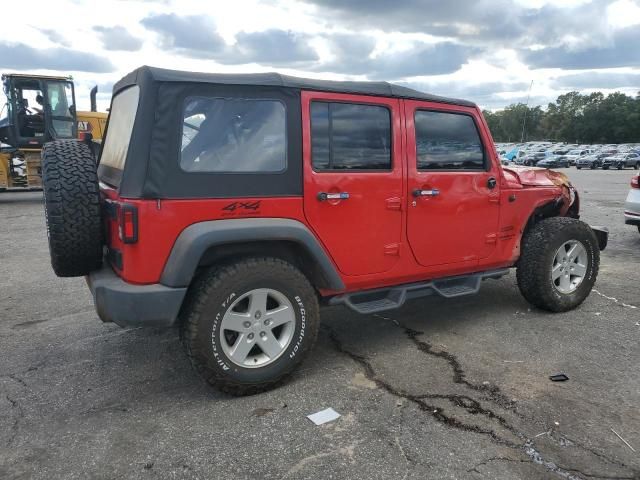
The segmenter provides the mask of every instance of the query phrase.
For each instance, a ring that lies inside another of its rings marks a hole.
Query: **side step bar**
[[[420,283],[414,283],[385,288],[369,290],[335,296],[329,300],[329,305],[338,305],[342,304],[361,314],[370,314],[398,308],[402,306],[407,300],[436,294],[446,298],[453,298],[478,293],[482,280],[489,279],[497,279],[507,274],[510,269],[500,269],[467,275],[448,277]]]

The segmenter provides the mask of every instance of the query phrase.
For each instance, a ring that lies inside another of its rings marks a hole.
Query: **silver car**
[[[626,224],[636,225],[640,233],[640,176],[634,176],[631,181],[631,187],[626,200],[624,214]]]

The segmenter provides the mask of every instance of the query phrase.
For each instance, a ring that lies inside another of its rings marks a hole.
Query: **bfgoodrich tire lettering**
[[[522,241],[522,253],[517,266],[517,282],[521,293],[530,303],[539,308],[550,311],[559,312],[571,310],[581,304],[589,294],[596,280],[599,267],[599,251],[597,238],[589,226],[578,220],[565,217],[552,217],[541,221],[526,233]],[[577,288],[570,293],[562,293],[554,284],[552,277],[552,271],[554,259],[559,248],[570,241],[577,241],[585,248],[588,261],[585,274]]]
[[[319,322],[319,308],[316,294],[304,275],[291,264],[276,258],[250,258],[230,265],[213,267],[198,278],[191,288],[181,312],[181,337],[188,356],[197,372],[209,383],[220,390],[235,395],[250,395],[275,387],[285,379],[302,361],[310,351],[317,337]],[[244,365],[231,358],[228,346],[223,345],[226,331],[221,330],[225,314],[241,299],[251,292],[269,290],[285,296],[292,308],[295,316],[292,336],[285,349],[275,359],[256,366]]]
[[[89,147],[84,143],[74,140],[65,140],[46,143],[42,152],[42,173],[46,222],[51,262],[54,272],[61,277],[72,277],[85,275],[101,267],[103,238],[99,190],[95,159]]]

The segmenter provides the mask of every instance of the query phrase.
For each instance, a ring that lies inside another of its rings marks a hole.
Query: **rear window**
[[[482,170],[485,166],[483,147],[472,116],[461,114],[419,110],[414,114],[418,170]]]
[[[285,107],[280,101],[274,100],[227,98],[189,97],[185,102],[183,117],[180,165],[185,172],[241,173],[275,173],[284,171],[287,165],[286,116]]]
[[[105,165],[123,171],[125,163],[137,110],[139,98],[139,87],[136,85],[123,90],[114,97],[112,103],[107,126],[108,130],[102,150],[100,161],[101,165]]]

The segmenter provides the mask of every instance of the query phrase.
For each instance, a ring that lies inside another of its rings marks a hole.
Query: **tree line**
[[[606,95],[601,92],[582,94],[574,91],[559,96],[554,103],[549,103],[545,110],[541,106],[529,107],[523,103],[513,104],[497,112],[483,111],[495,142],[521,142],[524,124],[524,141],[553,141],[584,144],[623,143],[633,143],[640,142],[640,91],[635,98],[619,92]]]

